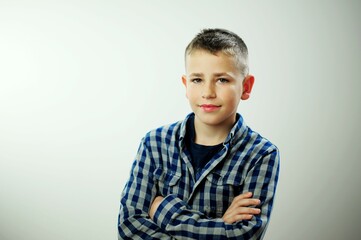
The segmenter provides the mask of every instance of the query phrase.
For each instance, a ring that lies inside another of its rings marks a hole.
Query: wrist
[[[153,220],[154,216],[155,213],[159,206],[161,202],[164,198],[161,196],[157,196],[154,200],[149,211],[149,215],[152,220]]]

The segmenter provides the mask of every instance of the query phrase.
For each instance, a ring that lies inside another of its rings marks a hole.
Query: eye
[[[191,79],[191,82],[196,83],[198,83],[202,82],[202,79],[198,78],[193,78],[195,79]]]
[[[217,80],[221,83],[227,83],[230,81],[228,79],[224,78],[220,78]]]

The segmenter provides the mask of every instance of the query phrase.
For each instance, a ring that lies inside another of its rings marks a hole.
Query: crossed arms
[[[118,234],[119,239],[204,239],[261,239],[266,228],[271,213],[275,189],[278,173],[278,150],[271,151],[264,155],[253,168],[249,170],[244,182],[244,193],[234,198],[227,210],[221,218],[209,218],[205,214],[194,209],[188,205],[186,201],[173,194],[165,196],[158,196],[156,183],[152,175],[155,165],[147,146],[143,141],[138,151],[137,158],[132,167],[132,173],[128,182],[122,194],[118,226]],[[261,182],[256,179],[260,172],[265,175]]]
[[[234,198],[234,199],[222,218],[225,223],[231,224],[243,220],[250,220],[255,214],[260,214],[261,210],[251,206],[256,206],[261,203],[259,199],[252,198],[252,192],[246,192]],[[154,200],[151,206],[149,211],[149,215],[152,220],[154,219],[154,215],[156,211],[164,197],[158,195]]]

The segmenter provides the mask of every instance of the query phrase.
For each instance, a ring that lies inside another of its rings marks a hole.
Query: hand
[[[154,200],[150,208],[149,213],[150,218],[153,220],[153,219],[155,212],[163,199],[165,199],[161,196],[157,196]]]
[[[231,204],[227,210],[224,214],[222,218],[225,222],[231,224],[241,220],[249,220],[255,215],[261,213],[260,209],[251,207],[249,206],[256,206],[260,204],[260,200],[258,199],[250,198],[252,197],[252,193],[251,192],[247,192],[247,193],[240,194],[240,195],[234,198]]]

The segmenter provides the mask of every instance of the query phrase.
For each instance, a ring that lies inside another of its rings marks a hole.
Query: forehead
[[[212,53],[205,50],[196,50],[186,55],[185,61],[187,73],[200,72],[204,71],[225,72],[233,72],[235,73],[240,72],[239,66],[235,57],[220,51],[215,53]]]

